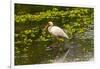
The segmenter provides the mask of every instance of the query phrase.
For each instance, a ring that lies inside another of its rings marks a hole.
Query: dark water
[[[93,39],[89,38],[85,38],[87,39],[69,39],[68,41],[68,39],[64,41],[55,41],[54,39],[47,41],[33,41],[32,43],[32,47],[31,45],[27,46],[20,46],[20,49],[18,53],[18,50],[16,54],[15,52],[15,64],[18,65],[33,64],[39,64],[52,63],[59,62],[57,63],[64,62],[71,62],[84,61],[88,61],[93,60],[94,52],[94,48]],[[15,50],[16,52],[16,49]]]

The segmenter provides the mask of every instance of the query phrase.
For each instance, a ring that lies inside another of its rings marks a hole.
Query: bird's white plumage
[[[56,26],[50,26],[49,25],[48,30],[51,34],[55,36],[68,38],[68,36],[66,34],[60,27]]]

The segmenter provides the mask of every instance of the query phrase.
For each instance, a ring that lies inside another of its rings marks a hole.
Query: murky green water
[[[15,59],[16,66],[17,65],[32,64],[39,64],[52,63],[59,62],[57,63],[64,62],[69,62],[84,61],[88,61],[93,60],[93,55],[94,55],[93,51],[94,53],[93,39],[74,39],[68,40],[65,42],[55,42],[55,40],[53,39],[47,42],[45,41],[34,41],[32,42],[32,46],[28,45],[30,46],[20,46],[20,48],[19,52],[16,52]],[[69,50],[68,54],[66,55],[64,54]],[[66,57],[64,58],[65,55]],[[15,50],[17,50],[16,48]]]

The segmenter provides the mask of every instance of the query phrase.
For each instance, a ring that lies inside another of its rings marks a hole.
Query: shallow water
[[[85,40],[81,39],[77,39],[76,41],[69,40],[68,39],[66,43],[64,42],[56,43],[52,41],[47,41],[49,42],[43,41],[35,41],[33,42],[33,46],[22,46],[24,47],[20,48],[19,53],[15,55],[15,61],[16,65],[32,64],[38,64],[51,63],[55,63],[66,62],[70,62],[85,61],[90,61],[93,57],[94,53],[92,52],[94,52],[93,39],[83,39]]]

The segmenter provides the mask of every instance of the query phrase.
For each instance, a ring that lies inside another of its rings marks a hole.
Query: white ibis
[[[54,27],[53,22],[49,21],[48,24],[49,25],[48,28],[48,32],[54,36],[58,38],[59,37],[61,37],[69,39],[68,35],[64,32],[64,30],[57,26],[55,26]],[[62,59],[62,61],[64,61],[69,51],[69,47]],[[66,44],[63,46],[66,47]],[[55,53],[57,54],[57,52]],[[65,40],[65,42],[66,42],[66,41]],[[59,56],[57,56],[57,57],[58,57]]]
[[[58,37],[69,38],[67,34],[62,30],[64,29],[59,28],[61,27],[55,26],[54,27],[53,22],[49,21],[48,24],[49,24],[48,29],[49,33],[56,37]]]

